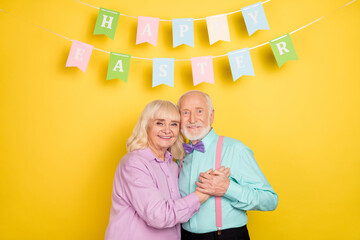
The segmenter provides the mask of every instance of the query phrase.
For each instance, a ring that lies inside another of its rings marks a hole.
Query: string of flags
[[[215,56],[196,57],[189,59],[184,59],[191,62],[194,86],[203,82],[214,83],[213,63],[212,60],[214,58],[228,56],[231,70],[234,81],[245,75],[251,76],[255,76],[250,55],[249,50],[269,44],[279,67],[289,60],[297,60],[298,58],[293,44],[290,35],[305,28],[327,16],[323,16],[306,25],[303,26],[289,33],[274,39],[270,41],[251,48],[246,48],[230,52],[227,54]],[[38,25],[31,24],[72,42],[70,52],[66,63],[66,67],[77,67],[85,73],[93,50],[98,50],[104,52],[109,53],[110,57],[108,66],[107,81],[116,78],[121,80],[127,83],[129,72],[130,62],[131,58],[149,60],[153,60],[153,87],[164,84],[174,87],[174,61],[183,61],[172,58],[147,58],[135,57],[128,54],[117,53],[105,51],[94,47],[90,45],[76,40],[72,40],[66,37]],[[336,10],[339,10],[358,0],[353,0]],[[0,11],[11,14],[1,8]],[[12,14],[18,18],[16,15]]]
[[[241,9],[245,23],[249,36],[253,34],[258,30],[270,30],[262,3],[263,2],[258,2],[258,3],[245,7]],[[183,44],[194,47],[194,18],[179,18],[177,19],[172,19],[173,39],[173,48]],[[120,12],[100,7],[93,34],[95,35],[102,34],[114,40],[118,22],[119,22]],[[227,17],[227,13],[218,15],[206,17],[206,22],[208,31],[210,46],[221,40],[230,42],[230,36]],[[136,44],[146,43],[146,42],[156,46],[158,36],[160,19],[158,18],[139,16],[138,19],[138,23],[136,39]]]
[[[255,76],[253,67],[250,55],[249,48],[246,48],[227,53],[233,78],[233,82],[245,75],[251,76]],[[153,58],[153,87],[163,84],[173,87],[174,85],[174,58]],[[205,56],[203,57],[194,57],[190,59],[192,68],[193,82],[195,86],[203,82],[211,83],[214,84],[213,57],[211,56]],[[286,34],[269,42],[278,65],[280,67],[289,60],[296,60],[298,59],[290,34]],[[128,78],[131,55],[127,54],[111,52],[108,67],[106,80],[117,79],[127,82]],[[66,67],[77,67],[85,73],[92,52],[94,47],[85,43],[74,40],[67,60]]]

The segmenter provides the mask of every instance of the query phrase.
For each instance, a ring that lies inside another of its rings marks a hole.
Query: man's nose
[[[191,123],[195,123],[195,118],[194,114],[190,114],[189,119],[190,124]]]

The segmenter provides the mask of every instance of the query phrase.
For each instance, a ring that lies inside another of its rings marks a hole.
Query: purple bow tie
[[[203,143],[203,142],[199,141],[201,142],[196,143],[198,144],[192,145],[184,143],[183,142],[183,147],[185,151],[187,154],[192,153],[194,149],[201,152],[205,152],[205,147]]]

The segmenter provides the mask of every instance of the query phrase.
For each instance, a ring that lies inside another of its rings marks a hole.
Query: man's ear
[[[210,125],[212,125],[214,121],[214,111],[216,110],[213,109],[210,115]]]

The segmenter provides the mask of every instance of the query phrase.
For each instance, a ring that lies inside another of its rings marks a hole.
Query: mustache
[[[191,124],[193,123],[187,123],[186,122],[185,127],[204,127],[204,126],[201,122],[197,122],[195,123]]]

